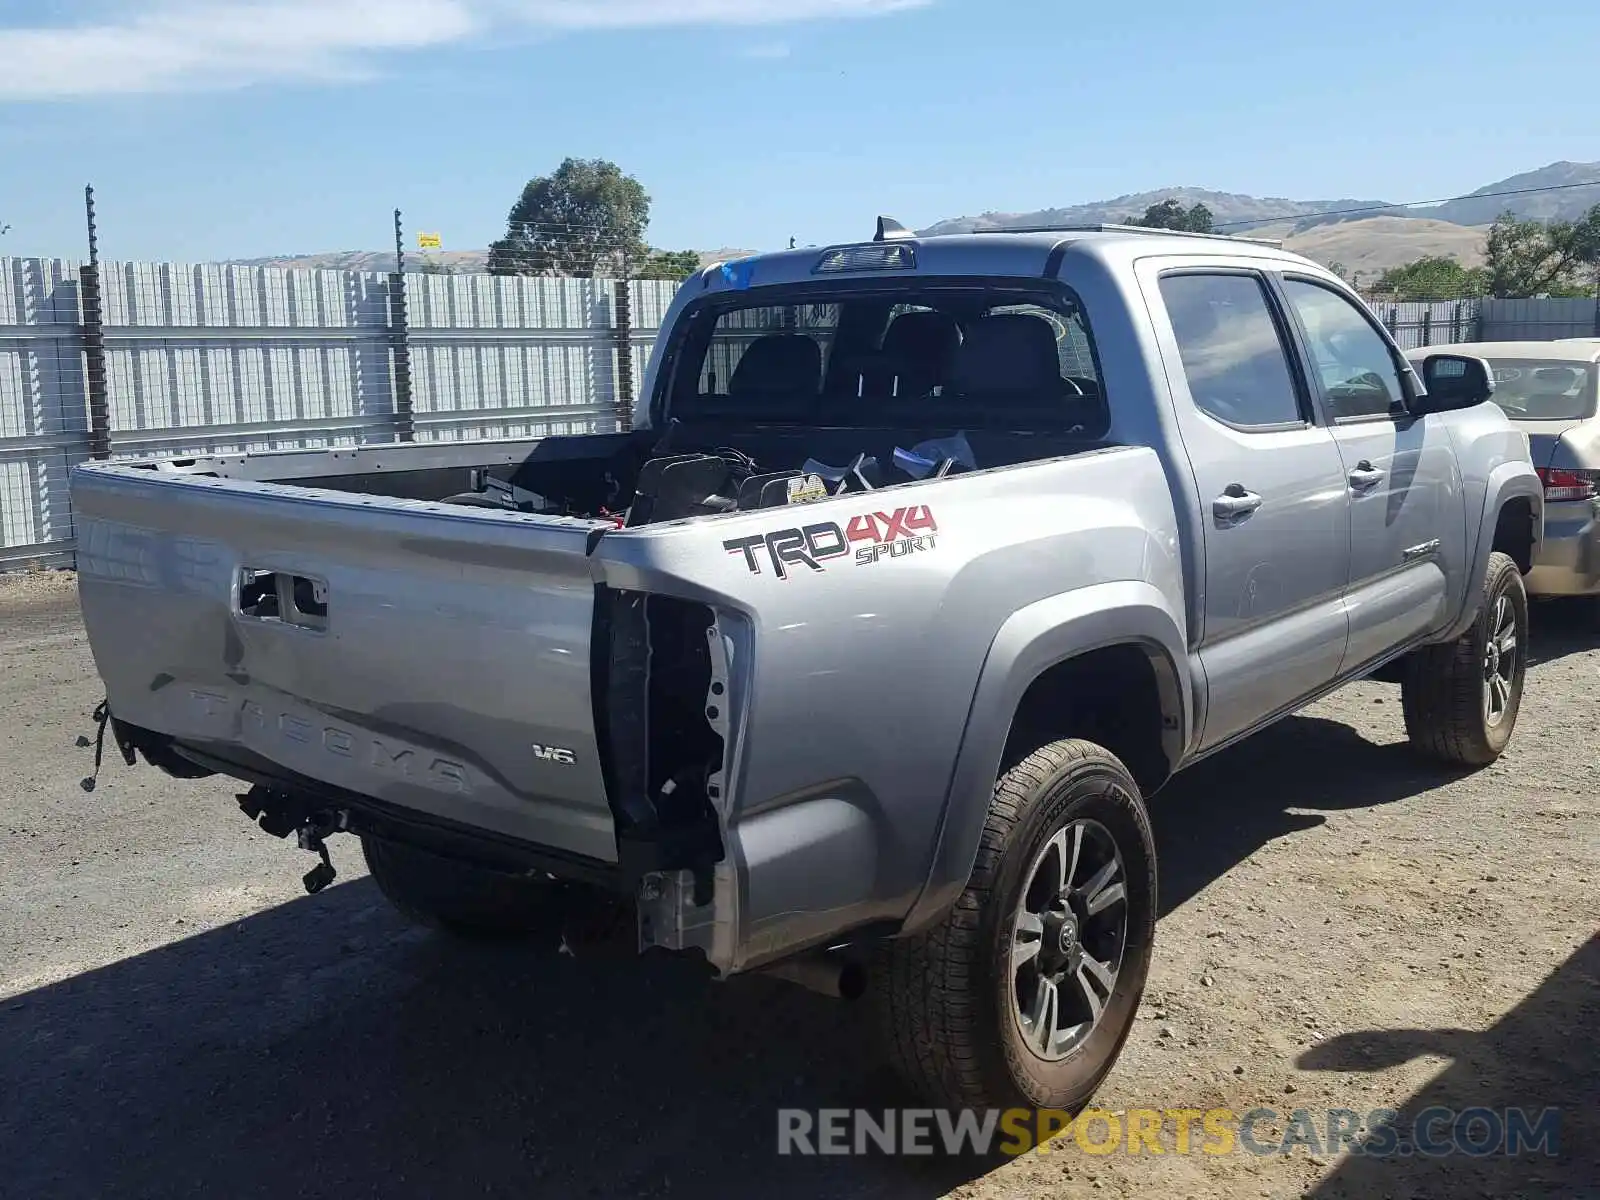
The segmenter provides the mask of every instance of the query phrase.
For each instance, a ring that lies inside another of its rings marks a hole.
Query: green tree
[[[1158,228],[1189,232],[1208,233],[1213,231],[1213,214],[1202,202],[1186,209],[1178,200],[1169,198],[1157,204],[1150,205],[1142,217],[1129,217],[1125,223],[1130,225],[1148,228]]]
[[[1552,221],[1547,223],[1520,219],[1508,211],[1491,225],[1486,252],[1489,293],[1501,298],[1522,298],[1540,295],[1590,295],[1600,263],[1600,205],[1596,205],[1577,221]]]
[[[700,268],[700,255],[694,251],[658,251],[650,253],[636,273],[636,278],[652,280],[683,280],[696,273]]]
[[[584,277],[625,272],[640,265],[648,256],[643,234],[649,223],[650,198],[640,183],[610,161],[567,158],[553,174],[528,181],[508,214],[507,236],[491,244],[487,270],[492,274],[557,275]]]
[[[1451,299],[1483,295],[1488,288],[1489,273],[1481,268],[1468,269],[1452,256],[1430,255],[1383,272],[1373,286],[1373,293],[1400,300],[1424,300]]]

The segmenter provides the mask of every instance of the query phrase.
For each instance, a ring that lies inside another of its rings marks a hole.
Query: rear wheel
[[[542,932],[559,933],[559,917],[552,902],[554,888],[527,877],[500,872],[430,852],[404,843],[365,836],[360,839],[370,874],[387,900],[410,920],[466,937],[489,938],[522,937]]]
[[[1466,766],[1484,766],[1497,759],[1509,743],[1519,712],[1525,677],[1529,622],[1526,590],[1520,569],[1510,556],[1496,551],[1490,557],[1479,615],[1471,628],[1454,642],[1426,647],[1409,656],[1401,692],[1407,732],[1413,745],[1431,757]]]
[[[900,1073],[930,1102],[949,1107],[1021,1107],[1075,1110],[1086,1104],[1121,1052],[1142,995],[1153,945],[1156,904],[1155,850],[1149,822],[1137,785],[1122,763],[1097,744],[1074,740],[1054,743],[1033,753],[998,781],[969,885],[948,915],[930,930],[883,946],[873,994],[890,1056]]]

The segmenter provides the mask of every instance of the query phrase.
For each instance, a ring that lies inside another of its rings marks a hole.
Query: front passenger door
[[[1345,596],[1351,634],[1341,673],[1351,672],[1438,628],[1448,620],[1449,580],[1466,572],[1465,520],[1457,457],[1439,418],[1412,418],[1406,411],[1398,358],[1365,309],[1320,281],[1289,276],[1281,284],[1302,332],[1312,374],[1341,455],[1350,502],[1350,582]]]

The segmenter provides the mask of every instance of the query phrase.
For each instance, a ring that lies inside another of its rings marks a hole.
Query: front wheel
[[[885,944],[872,990],[890,1057],[905,1079],[930,1102],[948,1107],[1080,1109],[1087,1102],[1119,1056],[1142,996],[1152,951],[1156,910],[1156,856],[1150,824],[1137,784],[1117,757],[1093,743],[1071,740],[1044,746],[1009,771],[997,782],[969,885],[947,916],[930,930]]]
[[[1414,746],[1427,755],[1454,764],[1476,767],[1494,762],[1509,744],[1519,711],[1525,679],[1529,623],[1527,593],[1519,567],[1507,554],[1496,552],[1490,556],[1479,615],[1471,628],[1454,642],[1426,647],[1409,656],[1401,691],[1407,734]]]

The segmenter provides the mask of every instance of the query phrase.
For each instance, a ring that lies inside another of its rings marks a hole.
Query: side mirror
[[[1484,359],[1452,354],[1434,354],[1423,359],[1422,374],[1425,394],[1414,399],[1408,407],[1412,415],[1420,416],[1432,413],[1466,409],[1491,400],[1495,387],[1489,366]]]

